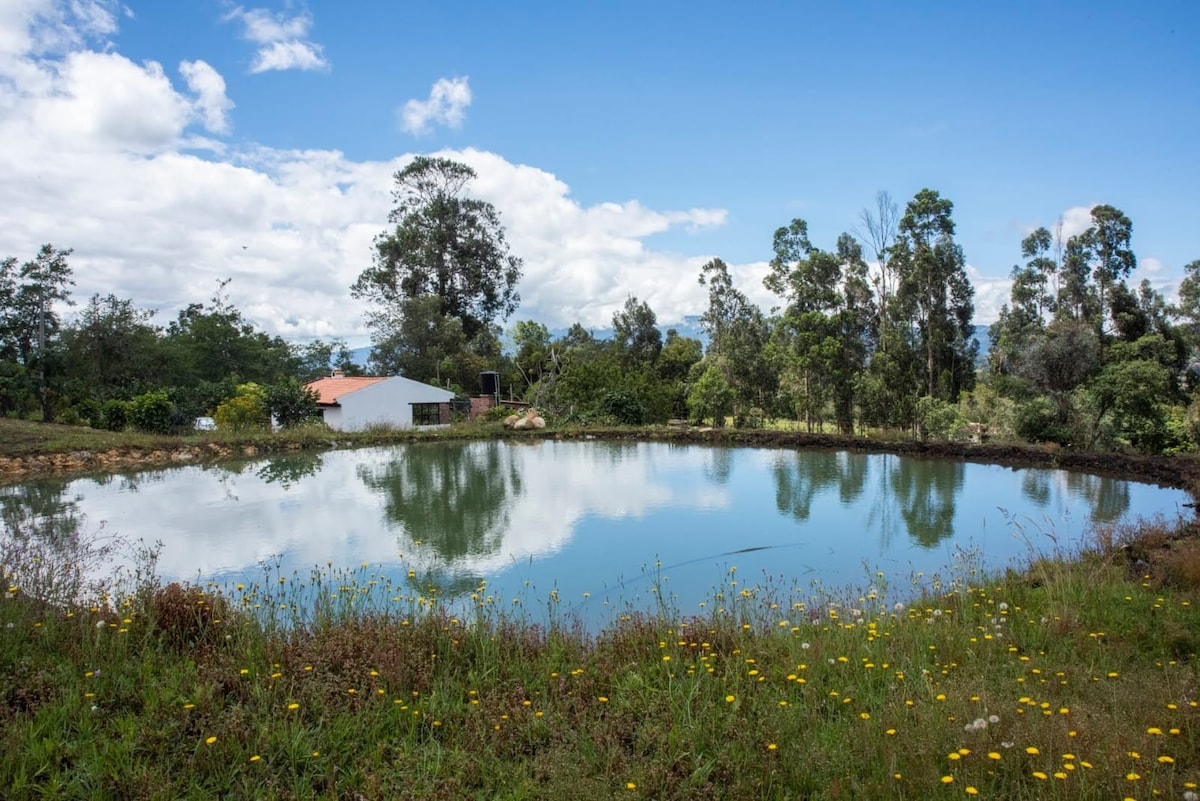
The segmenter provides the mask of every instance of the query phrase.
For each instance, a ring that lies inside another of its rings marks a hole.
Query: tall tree
[[[923,188],[909,203],[899,226],[899,235],[894,250],[894,261],[901,280],[899,298],[911,312],[920,350],[924,357],[923,374],[925,395],[955,402],[960,391],[973,386],[976,345],[972,340],[973,288],[966,274],[962,249],[954,240],[955,226],[952,218],[953,204],[933,190]]]
[[[656,316],[649,304],[630,295],[627,299],[622,309],[614,314],[612,320],[614,332],[614,339],[621,354],[624,364],[628,367],[648,368],[654,365],[662,349],[662,335],[657,326]]]
[[[1098,304],[1098,332],[1105,333],[1106,323],[1105,318],[1109,311],[1109,296],[1114,285],[1120,282],[1136,267],[1136,258],[1131,249],[1132,222],[1120,210],[1108,205],[1098,205],[1091,210],[1092,226],[1079,236],[1083,252],[1092,270],[1092,277],[1096,283]]]
[[[44,421],[49,422],[52,418],[50,383],[59,379],[52,364],[55,344],[60,327],[60,319],[54,308],[56,302],[71,303],[69,287],[73,285],[72,272],[67,260],[72,253],[71,249],[57,249],[51,244],[44,244],[34,258],[18,267],[16,259],[10,257],[0,263],[0,360],[14,363],[33,381]]]
[[[119,298],[111,294],[104,297],[96,294],[84,305],[78,317],[63,329],[62,336],[65,371],[74,396],[78,398],[89,397],[99,400],[114,398],[126,399],[155,387],[165,370],[159,329],[152,324],[153,311],[134,307],[132,300]]]
[[[864,208],[860,213],[861,228],[856,231],[857,237],[870,251],[871,256],[875,259],[876,271],[872,280],[876,294],[878,310],[878,328],[875,338],[881,351],[886,352],[890,337],[886,335],[890,324],[889,303],[898,290],[898,275],[891,261],[891,253],[897,234],[897,225],[900,217],[898,207],[887,191],[879,191],[876,196],[875,210]]]
[[[469,196],[464,192],[476,173],[470,166],[447,159],[420,156],[395,174],[394,207],[388,218],[394,229],[375,238],[373,265],[362,272],[352,287],[352,296],[375,303],[379,308],[367,314],[372,325],[393,318],[404,301],[424,297],[438,298],[440,315],[459,319],[468,340],[496,318],[508,319],[520,300],[515,287],[521,275],[522,260],[510,254],[500,216],[491,204]]]

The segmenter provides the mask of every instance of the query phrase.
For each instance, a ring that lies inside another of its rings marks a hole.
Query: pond
[[[787,596],[812,594],[815,588],[875,587],[901,597],[918,574],[943,573],[957,563],[992,570],[1036,551],[1073,550],[1092,527],[1161,513],[1173,518],[1190,498],[1182,491],[1085,474],[872,454],[593,441],[515,440],[418,444],[346,451],[289,454],[272,458],[73,480],[47,480],[0,488],[0,501],[10,513],[23,506],[64,526],[103,527],[130,541],[162,542],[157,569],[162,579],[249,585],[264,580],[264,564],[283,576],[308,577],[313,568],[363,570],[373,580],[387,578],[415,593],[435,592],[453,607],[477,591],[522,608],[545,609],[550,595],[591,627],[611,620],[615,610],[669,608],[688,615],[754,585]]]

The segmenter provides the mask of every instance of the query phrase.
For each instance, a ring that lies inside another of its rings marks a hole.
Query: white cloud
[[[967,276],[975,290],[974,300],[975,308],[974,323],[982,325],[989,325],[997,320],[1002,306],[1010,302],[1012,281],[1009,277],[996,278],[985,276],[975,267],[969,264],[966,267]]]
[[[266,9],[259,8],[246,10],[238,6],[225,16],[226,20],[241,20],[243,27],[243,37],[260,46],[251,65],[250,72],[255,73],[276,70],[314,70],[327,69],[329,65],[322,46],[306,39],[313,22],[311,14],[303,13],[292,16],[273,13]]]
[[[253,74],[267,71],[296,69],[305,70],[316,70],[328,67],[328,63],[324,57],[321,46],[309,42],[295,41],[272,42],[258,51],[250,69]]]
[[[189,88],[197,97],[195,107],[206,129],[211,132],[221,134],[227,133],[229,128],[227,112],[235,106],[225,95],[225,82],[221,75],[206,62],[197,60],[181,62],[179,69]]]
[[[409,99],[400,111],[401,126],[404,131],[417,135],[428,133],[433,123],[455,128],[461,128],[467,107],[471,104],[472,96],[467,76],[449,79],[444,77],[433,83],[428,100]]]
[[[63,52],[88,40],[101,39],[117,31],[116,10],[120,5],[112,0],[0,0],[0,55],[22,55],[33,53]]]
[[[116,52],[77,50],[60,59],[29,54],[0,63],[0,203],[0,256],[30,257],[43,242],[74,248],[75,298],[111,292],[158,311],[163,323],[190,303],[207,301],[220,278],[232,277],[231,299],[258,327],[289,338],[348,336],[356,345],[366,341],[362,305],[349,297],[349,285],[371,261],[372,239],[384,229],[391,205],[392,175],[413,157],[358,163],[335,151],[289,151],[254,145],[226,151],[195,133],[202,127],[218,133],[229,123],[222,78],[203,61],[184,62],[176,86],[154,61],[138,65]],[[514,253],[526,259],[519,318],[533,318],[555,327],[577,322],[604,328],[630,292],[650,303],[665,324],[702,311],[705,295],[695,278],[707,256],[687,256],[650,249],[644,238],[671,229],[704,229],[723,224],[726,212],[712,209],[657,210],[630,199],[584,206],[572,198],[567,185],[548,172],[481,151],[444,152],[473,166],[480,174],[469,190],[499,208]],[[193,148],[209,146],[202,158]]]

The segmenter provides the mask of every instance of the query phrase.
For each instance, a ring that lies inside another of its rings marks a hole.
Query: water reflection
[[[844,505],[851,504],[860,497],[864,489],[868,473],[868,458],[864,455],[844,452],[803,451],[779,455],[771,469],[776,488],[776,506],[779,511],[801,521],[809,520],[814,501],[828,490],[836,488],[839,501]]]
[[[383,497],[383,508],[388,524],[398,526],[411,540],[429,544],[447,564],[468,556],[489,555],[499,550],[510,521],[510,511],[522,494],[522,478],[513,449],[493,441],[473,443],[431,443],[415,445],[399,453],[395,459],[382,466],[360,465],[356,473],[366,486]]]
[[[68,482],[60,479],[45,479],[18,485],[0,487],[0,520],[6,533],[37,536],[52,544],[69,540],[78,532],[82,521],[78,505],[83,497],[76,492],[68,493]]]
[[[1109,477],[1041,469],[1022,470],[1022,495],[1027,501],[1043,508],[1050,504],[1055,487],[1067,497],[1080,501],[1087,510],[1090,521],[1094,523],[1113,523],[1129,511],[1131,502],[1129,482]]]
[[[307,574],[314,565],[355,566],[368,562],[418,593],[433,584],[443,597],[469,593],[485,578],[490,592],[518,595],[558,588],[563,598],[613,598],[645,576],[637,591],[648,593],[656,581],[681,600],[705,596],[733,565],[746,577],[772,576],[834,585],[861,582],[863,562],[901,573],[939,569],[950,541],[966,546],[983,541],[992,565],[1026,552],[1007,521],[1032,514],[1048,521],[1060,543],[1082,536],[1083,521],[1171,511],[1188,498],[1181,492],[1058,471],[1017,471],[991,466],[828,451],[799,452],[641,443],[539,442],[430,443],[319,454],[293,453],[266,460],[174,468],[123,478],[30,483],[0,489],[0,515],[6,520],[19,508],[46,521],[47,531],[66,530],[83,515],[130,540],[163,541],[159,567],[165,579],[255,580],[262,560],[278,559],[282,572]]]

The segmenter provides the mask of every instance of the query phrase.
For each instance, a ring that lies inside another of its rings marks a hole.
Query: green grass
[[[390,583],[371,570],[316,569],[308,576],[265,575],[261,583],[239,588],[160,587],[146,574],[94,602],[64,608],[35,598],[48,572],[4,560],[0,571],[14,580],[0,604],[0,784],[7,798],[569,798],[573,799],[962,798],[1043,799],[1181,798],[1200,782],[1200,674],[1200,545],[1188,526],[1153,523],[1100,535],[1096,549],[1078,558],[1043,557],[1001,576],[983,577],[967,567],[942,577],[871,576],[872,588],[843,597],[816,592],[804,602],[740,583],[734,570],[701,619],[630,617],[591,637],[560,616],[547,628],[508,616],[483,585],[468,618],[452,618],[430,594]],[[38,557],[72,554],[62,547]],[[898,608],[901,595],[920,599]]]

